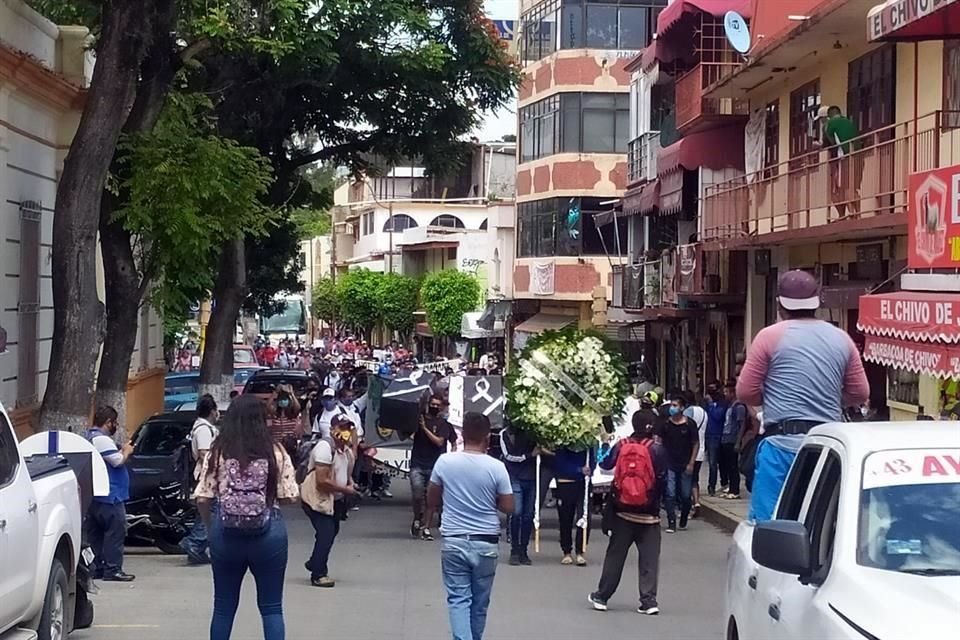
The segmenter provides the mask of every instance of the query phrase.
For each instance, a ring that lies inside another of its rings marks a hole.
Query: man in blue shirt
[[[708,494],[713,497],[716,492],[718,471],[722,494],[729,490],[729,482],[725,467],[720,466],[720,444],[726,418],[728,402],[717,381],[709,386],[706,393],[707,404],[706,409],[708,422],[704,440],[706,449],[705,458],[708,464]]]
[[[132,445],[128,442],[119,451],[113,438],[118,428],[118,413],[112,406],[100,406],[94,414],[94,426],[86,432],[85,436],[102,456],[107,466],[110,488],[108,496],[93,497],[86,519],[87,535],[95,556],[94,576],[107,581],[129,582],[134,580],[135,576],[123,572],[122,565],[126,523],[125,502],[129,497],[130,478],[124,463],[132,452]]]
[[[424,523],[428,528],[436,511],[443,505],[441,560],[442,574],[447,593],[448,610],[453,640],[482,640],[497,565],[500,527],[498,511],[507,514],[514,513],[514,503],[510,478],[503,463],[488,455],[490,432],[490,419],[481,413],[471,412],[464,415],[462,431],[464,450],[440,455],[432,469],[427,495]]]

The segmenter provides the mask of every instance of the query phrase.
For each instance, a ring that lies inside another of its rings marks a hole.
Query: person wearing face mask
[[[331,420],[341,412],[339,412],[336,394],[333,388],[328,387],[323,390],[320,399],[320,404],[321,408],[312,426],[312,434],[320,434],[320,437],[330,439]]]
[[[194,480],[199,481],[202,464],[219,432],[217,425],[220,416],[216,400],[209,394],[203,394],[197,404],[197,418],[191,430],[190,436],[191,454],[195,465],[194,472]],[[202,519],[197,518],[188,535],[182,539],[179,545],[187,556],[188,564],[192,565],[209,564],[210,560],[208,553],[208,539],[206,527]]]
[[[423,524],[427,485],[436,462],[440,455],[446,452],[448,443],[452,449],[456,445],[457,433],[442,415],[444,400],[440,395],[431,395],[426,412],[421,418],[419,427],[413,438],[409,474],[413,504],[413,520],[410,531],[412,537],[431,541],[433,537],[428,525]]]
[[[302,432],[300,417],[300,404],[292,387],[288,383],[277,386],[267,409],[267,423],[275,442],[284,446],[291,455],[295,454],[297,445]]]
[[[669,418],[660,425],[660,437],[668,456],[667,480],[665,490],[665,505],[668,523],[666,533],[674,533],[677,529],[677,507],[679,502],[680,515],[679,526],[680,530],[686,530],[691,506],[693,473],[700,441],[698,425],[684,414],[686,400],[681,392],[672,396],[667,411]]]

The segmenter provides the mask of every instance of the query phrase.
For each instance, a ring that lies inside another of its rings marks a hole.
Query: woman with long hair
[[[195,495],[200,513],[209,531],[209,545],[214,581],[214,607],[210,630],[210,640],[226,640],[230,638],[244,577],[249,569],[256,581],[258,606],[261,614],[265,640],[285,640],[285,628],[282,609],[283,587],[288,554],[287,529],[278,505],[295,502],[299,495],[294,466],[285,450],[275,443],[268,428],[262,403],[255,396],[241,396],[233,401],[222,422],[221,430],[204,461]]]

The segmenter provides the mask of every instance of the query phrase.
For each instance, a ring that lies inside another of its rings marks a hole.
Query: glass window
[[[896,369],[887,367],[888,393],[888,398],[897,402],[916,406],[919,405],[919,375],[913,372],[901,369]]]
[[[960,127],[960,39],[944,40],[943,49],[943,94],[944,126],[951,128]]]
[[[561,15],[562,15],[560,32],[560,47],[565,49],[580,48],[584,48],[583,27],[583,7],[578,3],[564,4]]]
[[[798,520],[800,515],[805,495],[822,452],[822,447],[808,445],[801,449],[789,471],[778,507],[776,519],[793,520]]]
[[[5,417],[0,412],[0,487],[7,485],[14,479],[19,463],[19,454],[16,441],[11,426]]]
[[[640,50],[647,46],[649,39],[650,9],[646,7],[623,7],[619,8],[619,48],[626,50]]]
[[[436,217],[429,223],[429,226],[437,226],[455,228],[465,228],[464,223],[456,216],[448,214],[443,214]]]
[[[562,143],[561,147],[563,152],[577,152],[581,150],[580,143],[580,94],[564,94],[561,96],[562,112]]]
[[[415,228],[418,226],[415,220],[410,216],[406,214],[395,214],[390,217],[384,225],[383,232],[394,232],[399,233],[410,228]]]
[[[793,91],[790,96],[790,129],[789,133],[790,143],[790,156],[794,157],[805,154],[814,149],[814,144],[817,139],[814,133],[814,122],[821,103],[819,78]]]
[[[583,110],[583,152],[613,152],[615,148],[615,129],[616,115],[615,111]]]
[[[618,28],[617,21],[617,6],[587,4],[586,12],[586,48],[605,49],[617,49]]]

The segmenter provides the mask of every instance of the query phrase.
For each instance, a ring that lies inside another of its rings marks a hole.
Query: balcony
[[[746,294],[747,255],[746,251],[706,251],[700,243],[679,246],[666,251],[658,258],[614,270],[612,306],[634,311],[649,310],[654,314],[679,315],[690,312],[698,305],[741,303]]]
[[[653,180],[657,178],[657,153],[660,148],[660,131],[651,131],[643,134],[628,143],[628,184]]]
[[[861,136],[851,141],[849,154],[841,158],[831,158],[827,150],[816,151],[738,178],[706,187],[702,198],[703,240],[722,242],[728,246],[739,244],[769,244],[786,240],[814,239],[827,232],[844,233],[847,237],[880,232],[905,224],[909,173],[953,165],[960,161],[960,112],[934,112],[917,120],[899,123]]]
[[[745,122],[749,116],[749,101],[742,99],[705,97],[704,93],[708,87],[736,71],[741,66],[737,63],[700,63],[676,81],[676,128],[684,134],[703,128],[707,128],[715,123],[730,124],[738,120]]]

